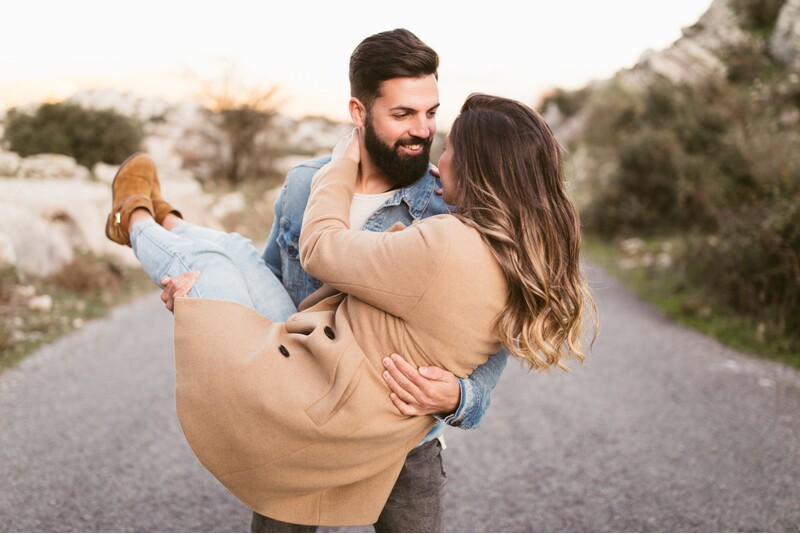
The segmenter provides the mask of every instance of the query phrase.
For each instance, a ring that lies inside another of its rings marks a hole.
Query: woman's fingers
[[[357,128],[355,128],[341,139],[334,148],[332,152],[332,160],[336,160],[344,158],[349,158],[358,163],[360,162],[359,132]]]

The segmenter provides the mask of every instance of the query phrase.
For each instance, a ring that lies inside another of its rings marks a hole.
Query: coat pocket
[[[308,416],[317,426],[323,426],[345,406],[357,388],[362,376],[362,368],[366,363],[365,357],[358,346],[354,342],[343,351],[338,361],[330,389],[306,410]]]

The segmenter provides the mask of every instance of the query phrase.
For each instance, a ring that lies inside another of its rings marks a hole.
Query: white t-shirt
[[[396,190],[392,190],[387,192],[378,194],[365,194],[355,193],[350,208],[350,228],[356,230],[361,230],[369,217],[388,200],[393,196]]]

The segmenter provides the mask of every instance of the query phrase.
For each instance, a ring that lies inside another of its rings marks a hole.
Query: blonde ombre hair
[[[567,370],[564,360],[570,357],[582,362],[585,358],[581,340],[584,314],[590,315],[595,333],[598,325],[595,306],[580,266],[580,224],[577,212],[566,192],[562,168],[563,152],[548,125],[534,110],[514,100],[474,93],[466,100],[449,134],[452,151],[452,170],[459,187],[456,215],[480,232],[504,270],[508,284],[507,304],[495,323],[502,341],[509,351],[537,371],[555,366]]]

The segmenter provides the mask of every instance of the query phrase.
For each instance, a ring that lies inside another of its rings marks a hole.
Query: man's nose
[[[413,136],[425,139],[429,138],[431,134],[435,127],[433,120],[423,116],[423,117],[416,118],[412,128],[409,130],[409,134]]]

